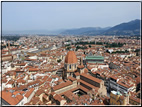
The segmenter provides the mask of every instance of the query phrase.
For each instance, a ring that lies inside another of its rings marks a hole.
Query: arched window
[[[70,64],[69,69],[71,69],[71,65]]]

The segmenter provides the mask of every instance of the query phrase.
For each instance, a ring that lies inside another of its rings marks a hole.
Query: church
[[[77,63],[78,61],[74,51],[69,51],[66,56],[65,59],[64,68],[63,75],[64,77],[62,78],[66,78],[70,76],[73,77],[73,74],[77,72],[77,65],[78,67]]]
[[[104,81],[94,77],[89,74],[88,70],[83,64],[83,59],[84,58],[80,57],[80,62],[78,65],[78,60],[76,55],[74,51],[68,51],[68,52],[65,58],[64,67],[62,73],[62,79],[65,81],[51,88],[51,92],[59,95],[67,100],[67,102],[70,102],[68,96],[67,98],[66,93],[70,93],[70,95],[80,95],[80,96],[84,95],[88,95],[92,98],[94,99],[99,95],[103,96],[107,96],[107,91],[105,86],[104,85]],[[54,96],[51,95],[51,99],[53,99]],[[71,101],[74,99],[70,99]]]

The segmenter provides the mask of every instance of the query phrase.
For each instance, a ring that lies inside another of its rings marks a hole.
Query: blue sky
[[[123,22],[127,22],[136,19],[140,19],[141,14],[140,13],[140,2],[2,2],[2,30],[7,31],[31,30],[47,30],[68,29],[72,28],[89,27],[103,27],[114,26]]]

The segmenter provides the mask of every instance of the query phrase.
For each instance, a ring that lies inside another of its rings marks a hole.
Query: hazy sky
[[[10,31],[27,30],[46,30],[67,29],[71,28],[90,27],[102,27],[113,26],[119,24],[123,22],[127,22],[136,19],[140,19],[140,2],[2,2],[2,30]]]

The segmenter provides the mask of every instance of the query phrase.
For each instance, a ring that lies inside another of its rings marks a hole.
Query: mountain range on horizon
[[[103,28],[99,27],[84,27],[71,29],[67,29],[51,30],[53,31],[49,30],[31,30],[15,31],[4,31],[2,32],[3,36],[9,34],[40,34],[55,35],[86,35],[90,36],[101,35],[132,35],[130,36],[135,35],[140,35],[140,24],[141,20],[137,19],[136,20],[128,21],[130,22],[121,23],[112,27],[107,27]]]

